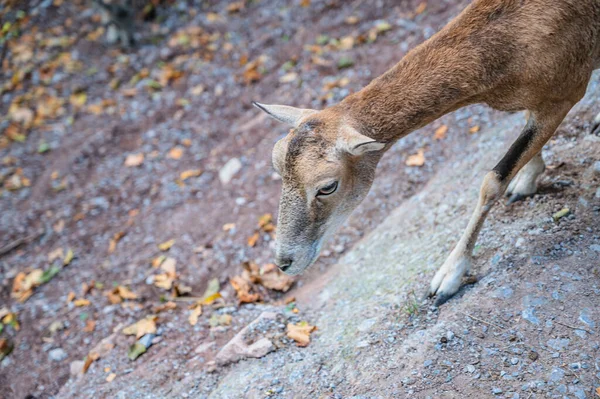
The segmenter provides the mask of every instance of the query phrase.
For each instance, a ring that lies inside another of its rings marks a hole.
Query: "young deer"
[[[462,278],[471,268],[472,251],[483,222],[494,203],[507,191],[513,201],[536,193],[536,178],[546,169],[540,152],[568,112],[583,96],[593,70],[600,66],[600,0],[475,0],[457,17],[434,36],[407,54],[399,63],[358,92],[347,97],[341,103],[320,111],[277,105],[254,104],[272,117],[293,126],[293,130],[276,144],[273,151],[273,165],[282,178],[283,185],[279,211],[276,253],[276,264],[288,274],[299,274],[316,260],[325,239],[333,233],[369,192],[380,157],[400,138],[448,113],[472,103],[484,103],[496,109],[506,111],[528,110],[528,121],[521,134],[494,168],[484,177],[477,206],[461,239],[432,280],[429,293],[437,296],[435,304],[439,306],[459,290]]]

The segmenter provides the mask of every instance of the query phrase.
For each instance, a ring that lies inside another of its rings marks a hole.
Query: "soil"
[[[420,297],[465,225],[482,177],[524,124],[522,114],[500,114],[480,105],[462,109],[401,140],[382,160],[373,190],[325,250],[319,261],[286,294],[270,291],[264,303],[239,305],[228,280],[241,272],[243,262],[271,263],[273,238],[262,232],[255,247],[247,245],[263,213],[276,215],[280,184],[270,164],[271,147],[287,130],[253,109],[251,100],[322,109],[365,85],[455,16],[469,1],[431,2],[418,14],[420,1],[313,1],[305,8],[297,1],[251,1],[237,13],[228,12],[229,1],[177,1],[159,9],[159,22],[140,23],[141,46],[125,51],[98,41],[79,40],[68,50],[84,63],[83,72],[95,67],[97,74],[80,73],[55,84],[64,88],[85,88],[89,104],[101,99],[115,99],[117,107],[98,116],[81,112],[70,122],[68,114],[28,133],[27,141],[0,149],[0,159],[13,156],[17,164],[0,167],[3,176],[20,167],[32,186],[0,193],[0,247],[28,236],[23,244],[0,257],[0,302],[18,315],[20,331],[7,327],[2,333],[15,348],[0,364],[0,383],[5,398],[90,397],[214,397],[218,398],[291,397],[425,397],[592,398],[600,382],[600,282],[599,175],[593,164],[600,159],[600,139],[589,132],[600,90],[595,76],[586,99],[575,108],[543,152],[548,165],[539,194],[520,203],[494,208],[480,236],[475,267],[479,279],[438,311]],[[156,342],[137,361],[127,359],[127,349],[135,340],[120,333],[122,328],[152,313],[168,294],[148,280],[157,272],[150,260],[162,254],[156,245],[175,238],[175,244],[165,254],[177,260],[178,282],[191,287],[193,296],[201,296],[211,279],[219,279],[223,297],[220,306],[206,307],[196,326],[189,325],[187,302],[160,314]],[[277,350],[264,357],[216,368],[213,361],[220,348],[264,311],[275,311],[280,323],[251,334],[274,339]],[[22,304],[11,297],[11,287],[18,272],[48,267],[48,254],[59,248],[72,249],[76,258]],[[184,75],[155,94],[142,88],[132,97],[108,86],[114,77],[128,83],[140,70],[170,63],[178,65]],[[74,35],[89,21],[83,4],[67,2],[42,9],[34,21],[47,30],[74,20],[67,32]],[[328,38],[366,35],[385,20],[392,26],[371,42],[321,54],[317,64],[308,46]],[[210,34],[220,33],[215,49],[185,50],[169,47],[169,40],[179,29],[200,27]],[[284,335],[285,322],[307,321],[318,327],[308,348],[300,348]],[[83,359],[101,340],[113,336],[115,347],[92,364],[84,376],[70,374],[70,364]],[[109,303],[104,291],[114,285],[127,285],[140,299],[116,305]],[[245,83],[245,59],[252,61],[266,55],[258,82]],[[226,185],[219,178],[219,171],[234,157],[243,165]],[[94,287],[85,295],[91,305],[79,308],[67,299],[70,292],[83,296],[83,284]],[[426,161],[423,167],[406,167],[406,157],[424,148]],[[145,161],[138,167],[123,166],[127,155],[145,153]],[[211,315],[231,315],[231,325],[210,326]],[[201,168],[202,176],[178,182],[181,171]],[[50,353],[59,347],[68,355],[61,361],[50,360]],[[554,223],[551,215],[567,206],[571,213]],[[448,125],[447,138],[434,140],[435,129]],[[325,89],[328,83],[348,77],[347,86]],[[109,241],[120,232],[126,233],[109,254]],[[167,156],[174,146],[184,149],[179,160]],[[336,66],[343,56],[354,61],[349,69]],[[298,75],[293,82],[280,81],[290,70]],[[43,140],[52,149],[40,155],[37,148]],[[66,328],[51,333],[50,326],[58,320]],[[10,92],[2,97],[3,112],[12,99]],[[89,319],[96,322],[93,332],[83,331]],[[205,90],[198,96],[189,91],[200,84]],[[296,313],[283,301],[295,298]],[[64,179],[67,189],[54,189]]]

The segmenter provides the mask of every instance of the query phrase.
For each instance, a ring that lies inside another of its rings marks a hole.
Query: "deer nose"
[[[285,271],[291,267],[293,260],[292,258],[284,257],[277,257],[276,262],[275,262],[281,271]]]

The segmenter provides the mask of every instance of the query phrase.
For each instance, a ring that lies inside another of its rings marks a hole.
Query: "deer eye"
[[[338,182],[336,181],[335,181],[323,187],[318,191],[317,196],[327,196],[332,194],[336,191],[338,186]]]

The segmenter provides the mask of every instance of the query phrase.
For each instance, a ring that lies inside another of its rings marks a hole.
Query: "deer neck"
[[[478,89],[475,84],[480,69],[476,62],[468,62],[477,58],[469,56],[469,49],[460,49],[460,43],[449,43],[440,46],[440,40],[435,37],[409,53],[396,65],[360,91],[348,97],[338,105],[349,119],[362,133],[379,141],[392,143],[404,136],[446,114],[470,103]]]

